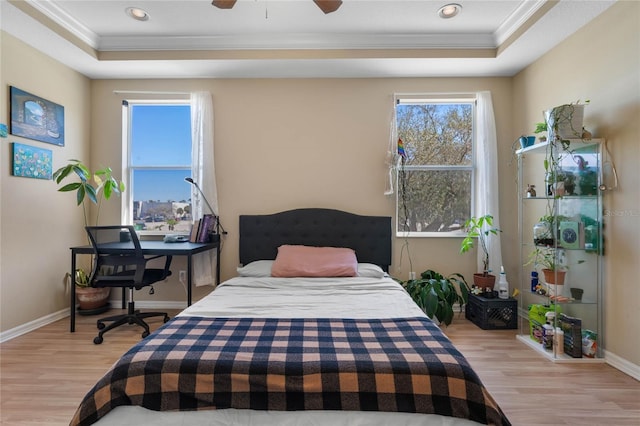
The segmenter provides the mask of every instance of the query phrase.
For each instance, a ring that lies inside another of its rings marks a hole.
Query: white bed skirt
[[[95,424],[101,426],[391,426],[475,426],[479,424],[468,420],[443,416],[408,413],[331,411],[300,411],[284,412],[228,409],[220,410],[180,412],[157,412],[134,406],[121,406],[113,410],[106,416]]]

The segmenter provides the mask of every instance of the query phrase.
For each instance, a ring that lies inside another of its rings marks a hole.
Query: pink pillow
[[[296,245],[283,245],[278,248],[278,253],[271,270],[272,277],[352,277],[357,276],[357,259],[354,250],[347,248],[323,247],[315,247]]]

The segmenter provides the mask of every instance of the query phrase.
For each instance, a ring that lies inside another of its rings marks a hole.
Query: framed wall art
[[[12,175],[15,176],[49,180],[52,179],[52,151],[47,149],[39,148],[28,145],[12,142]]]
[[[13,135],[48,143],[60,146],[64,146],[64,107],[52,102],[24,91],[15,87],[11,86],[10,91],[11,123],[10,132]]]

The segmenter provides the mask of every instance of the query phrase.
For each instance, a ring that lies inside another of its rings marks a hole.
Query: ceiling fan
[[[342,0],[313,0],[320,9],[326,14],[336,11],[342,4]],[[231,9],[235,4],[237,0],[213,0],[211,4],[221,9]]]

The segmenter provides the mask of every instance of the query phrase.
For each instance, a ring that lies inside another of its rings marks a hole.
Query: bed
[[[70,425],[316,425],[435,425],[510,424],[506,417],[463,356],[431,320],[419,309],[399,284],[386,274],[391,263],[391,218],[379,216],[362,216],[335,209],[296,209],[269,215],[242,215],[239,219],[239,275],[222,283],[213,292],[186,309],[124,354],[85,396]]]

